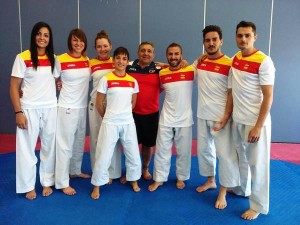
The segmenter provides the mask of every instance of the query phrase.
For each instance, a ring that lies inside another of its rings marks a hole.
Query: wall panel
[[[272,140],[278,142],[293,142],[300,143],[300,104],[299,95],[300,79],[299,56],[300,46],[299,42],[300,32],[299,26],[300,22],[300,16],[299,12],[300,6],[300,1],[296,0],[291,0],[283,1],[275,0],[274,7],[274,14],[273,27],[272,42],[271,55],[275,64],[276,70],[276,74],[273,106],[271,111],[272,117],[273,136]]]
[[[139,43],[139,1],[125,0],[109,0],[111,1],[103,0],[80,0],[80,27],[87,33],[89,45],[88,46],[89,57],[94,57],[96,53],[94,47],[94,40],[97,33],[98,32],[103,29],[107,31],[111,39],[113,47],[113,51],[116,47],[123,46],[129,50],[131,59],[136,58],[136,48]]]
[[[142,41],[148,40],[153,42],[156,47],[156,60],[162,61],[166,61],[165,54],[166,48],[171,42],[176,42],[182,45],[183,49],[184,57],[191,63],[198,57],[200,52],[202,52],[202,39],[201,32],[203,25],[203,0],[192,0],[188,1],[174,0],[168,0],[164,1],[158,0],[152,0],[150,1],[142,1]]]
[[[67,44],[67,38],[70,30],[77,27],[77,0],[38,0],[40,1],[32,0],[21,0],[22,31],[23,33],[23,46],[24,50],[28,49],[30,41],[30,36],[31,30],[35,23],[39,21],[43,21],[48,23],[51,27],[53,32],[55,52],[57,55],[68,51]]]
[[[223,31],[223,40],[224,42],[222,48],[223,52],[229,56],[233,56],[239,49],[236,47],[235,36],[236,25],[243,20],[247,21],[251,21],[255,23],[257,28],[258,38],[255,44],[256,47],[268,55],[269,43],[269,36],[271,12],[271,0],[264,1],[258,0],[228,0],[224,1],[216,0],[208,0],[207,3],[206,25],[215,24],[221,27]]]
[[[10,79],[12,66],[16,55],[20,50],[19,26],[18,11],[18,1],[10,1],[6,0],[0,2],[0,13],[1,17],[0,22],[0,42],[1,40],[0,49],[0,100],[0,133],[14,133],[16,129],[15,126],[15,117],[13,109],[11,105],[9,93]]]
[[[299,117],[300,103],[298,96],[300,82],[298,64],[299,40],[299,32],[300,17],[298,11],[300,4],[299,0],[290,0],[284,1],[274,0],[274,8],[271,50],[271,55],[276,67],[276,75],[274,97],[274,103],[271,111],[273,123],[272,142],[300,142],[300,121]],[[191,0],[187,1],[175,0],[142,0],[141,15],[141,41],[150,40],[156,45],[156,61],[165,61],[165,48],[172,42],[179,42],[183,48],[184,58],[191,63],[202,53],[202,39],[204,0]],[[79,18],[80,26],[86,32],[88,39],[88,51],[90,58],[96,54],[93,47],[95,34],[102,29],[107,30],[112,40],[114,48],[120,45],[126,46],[130,50],[132,60],[136,59],[136,53],[139,42],[139,31],[140,0],[80,0],[80,14]],[[268,54],[269,50],[269,37],[272,0],[254,0],[250,1],[244,0],[207,0],[205,24],[217,24],[223,28],[223,52],[230,56],[238,51],[234,40],[236,24],[241,20],[251,20],[257,24],[258,39],[255,44],[257,48]],[[78,23],[77,0],[42,0],[38,1],[32,0],[20,0],[21,4],[22,32],[22,40],[23,50],[28,49],[31,29],[35,23],[42,20],[49,23],[52,27],[54,34],[55,51],[57,55],[67,51],[67,37],[70,30],[76,27]],[[9,98],[9,82],[14,58],[20,51],[18,7],[18,1],[11,1],[5,0],[0,2],[0,29],[5,32],[0,32],[0,58],[1,75],[0,80],[0,92],[1,96],[0,105],[1,122],[0,133],[15,133],[15,118]],[[193,109],[196,123],[197,90],[194,86]],[[196,126],[194,126],[193,135],[196,138]]]

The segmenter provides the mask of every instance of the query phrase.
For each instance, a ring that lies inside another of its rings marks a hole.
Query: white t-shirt
[[[197,70],[198,99],[197,117],[206,120],[219,121],[223,117],[226,105],[227,100],[228,88],[228,76],[230,71],[232,60],[228,57],[224,55],[215,59],[206,59],[200,64],[198,64],[197,60],[192,64]]]
[[[62,88],[60,92],[58,102],[58,106],[66,108],[83,108],[87,107],[88,101],[88,95],[90,75],[91,75],[90,70],[88,58],[83,56],[79,57],[74,57],[67,53],[57,56],[58,60],[59,60],[60,64],[58,64],[57,69],[60,75],[62,83]]]
[[[275,69],[271,58],[260,51],[257,51],[252,54],[248,56],[242,56],[241,52],[239,52],[234,56],[232,66],[232,72],[229,79],[228,87],[232,88],[234,108],[233,109],[233,120],[237,122],[242,124],[254,126],[258,118],[263,97],[261,89],[261,85],[274,85],[275,75]],[[265,121],[265,125],[271,124],[271,119],[269,114]]]
[[[55,83],[55,77],[58,77],[58,74],[55,68],[52,74],[51,65],[46,54],[44,55],[38,56],[38,61],[39,65],[36,70],[33,69],[33,65],[31,59],[31,55],[30,50],[27,50],[17,55],[13,65],[12,72],[11,76],[15,77],[22,78],[21,89],[23,91],[23,95],[20,99],[21,105],[23,109],[49,108],[57,106],[56,90]],[[57,60],[54,64],[58,64]]]
[[[103,77],[99,82],[97,91],[106,95],[106,108],[103,120],[102,122],[104,123],[118,125],[129,124],[134,122],[132,114],[132,95],[139,92],[139,89],[137,81],[134,78],[127,74],[123,77],[119,77],[112,72]]]
[[[159,74],[161,85],[165,92],[165,97],[162,110],[160,115],[159,124],[164,126],[173,127],[188,127],[193,124],[192,109],[191,103],[192,99],[192,95],[194,76],[195,72],[193,66],[189,66],[178,70],[172,71],[168,68],[161,70]]]

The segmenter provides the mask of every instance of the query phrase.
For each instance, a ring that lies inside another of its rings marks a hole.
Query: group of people
[[[240,51],[231,58],[222,53],[221,48],[223,41],[221,28],[215,25],[206,26],[203,30],[203,44],[206,52],[190,66],[183,59],[183,48],[177,43],[170,44],[166,50],[167,64],[154,63],[154,45],[150,42],[142,42],[138,48],[138,59],[130,63],[128,49],[118,46],[111,57],[112,44],[105,30],[98,33],[95,40],[96,57],[89,60],[86,55],[87,42],[84,32],[80,29],[75,29],[70,32],[68,39],[69,52],[58,56],[54,56],[52,31],[49,25],[43,22],[37,23],[32,29],[30,49],[17,55],[12,72],[10,93],[13,106],[16,114],[17,134],[16,156],[17,174],[16,184],[18,193],[26,193],[26,198],[32,199],[36,198],[35,184],[37,159],[34,152],[36,141],[39,135],[41,140],[40,161],[40,181],[43,188],[42,196],[50,196],[53,185],[68,195],[76,195],[76,190],[70,186],[69,178],[90,178],[89,174],[82,173],[81,168],[86,128],[86,115],[88,107],[90,126],[90,154],[92,173],[91,182],[94,186],[90,197],[97,200],[100,196],[100,187],[120,177],[122,184],[129,180],[135,192],[141,191],[137,181],[142,177],[147,180],[151,180],[152,176],[148,168],[151,160],[154,146],[157,148],[154,157],[153,182],[147,189],[151,192],[155,191],[167,181],[170,169],[173,143],[176,149],[176,188],[181,189],[185,188],[185,181],[190,179],[193,117],[192,106],[193,82],[198,84],[197,133],[198,144],[197,151],[200,175],[208,178],[206,182],[195,189],[199,192],[218,188],[215,179],[217,157],[219,165],[218,171],[220,188],[214,208],[223,209],[227,206],[226,196],[228,192],[243,196],[249,196],[250,206],[241,216],[247,220],[256,219],[260,213],[267,214],[269,210],[269,177],[271,128],[270,109],[272,104],[275,69],[271,58],[254,47],[257,36],[255,23],[242,21],[236,26],[236,43]],[[121,145],[125,156],[126,175],[121,177]],[[165,91],[165,100],[159,114],[159,96],[161,91]],[[89,105],[88,100],[89,80],[93,84]],[[56,96],[56,84],[60,90],[58,102]],[[141,157],[138,145],[141,144]]]

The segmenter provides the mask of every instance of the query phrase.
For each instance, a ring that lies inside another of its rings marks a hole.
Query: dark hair
[[[172,43],[167,47],[166,51],[166,55],[167,55],[168,51],[169,48],[174,47],[179,47],[182,54],[182,49],[181,45],[178,44],[173,42],[174,43]]]
[[[121,46],[121,47],[116,48],[113,54],[113,58],[117,58],[115,57],[119,55],[124,55],[128,57],[128,61],[129,59],[129,54],[128,50],[124,47]]]
[[[46,54],[49,60],[51,65],[51,68],[52,74],[54,69],[55,63],[54,52],[53,41],[53,37],[51,27],[47,23],[43,22],[37,22],[32,29],[31,36],[30,44],[31,58],[33,65],[33,67],[36,71],[38,66],[38,50],[37,52],[38,47],[36,43],[36,37],[40,29],[45,27],[46,28],[48,29],[49,33],[49,42],[46,48]]]
[[[222,39],[222,30],[219,26],[215,25],[210,25],[206,26],[202,31],[203,35],[203,42],[205,38],[205,35],[210,32],[217,32],[219,36],[220,39]]]
[[[82,53],[83,56],[86,51],[87,47],[87,39],[85,34],[84,31],[78,28],[74,28],[76,29],[71,30],[68,37],[68,47],[69,51],[73,51],[71,41],[73,36],[78,38],[79,39],[86,44],[85,45],[85,46]]]
[[[148,41],[143,41],[145,42],[142,42],[139,44],[138,51],[140,50],[141,46],[145,45],[149,45],[153,47],[154,50],[155,47],[153,43]]]
[[[103,39],[101,38],[107,39],[107,40],[111,46],[111,41],[108,34],[105,30],[101,30],[101,31],[97,33],[95,40],[95,48],[96,46],[96,41],[99,39]]]
[[[254,34],[255,36],[256,34],[256,26],[253,22],[249,21],[242,21],[238,23],[236,27],[236,35],[238,30],[240,27],[251,27]]]

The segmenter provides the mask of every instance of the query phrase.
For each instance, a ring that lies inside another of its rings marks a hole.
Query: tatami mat
[[[198,168],[196,156],[192,158],[192,170],[191,177],[184,190],[178,190],[175,186],[176,177],[174,168],[175,158],[173,157],[170,177],[168,182],[161,187],[155,192],[151,193],[146,188],[152,182],[141,179],[139,183],[142,189],[140,193],[134,193],[129,184],[123,185],[116,179],[112,185],[107,185],[101,188],[101,199],[93,200],[89,197],[92,187],[89,180],[77,179],[71,180],[71,185],[75,187],[77,191],[76,196],[67,196],[57,189],[50,197],[41,197],[41,187],[38,181],[36,187],[38,194],[37,199],[32,201],[26,200],[24,196],[15,194],[15,153],[0,154],[0,167],[1,171],[0,184],[0,224],[36,225],[87,225],[91,224],[110,225],[197,225],[205,224],[210,225],[239,225],[243,224],[264,225],[300,225],[300,165],[277,160],[271,160],[270,214],[266,216],[262,215],[255,221],[246,221],[240,218],[240,214],[248,208],[248,199],[228,194],[228,207],[224,210],[218,210],[213,207],[218,193],[217,189],[200,194],[195,191],[196,187],[206,180],[198,175]],[[89,156],[86,152],[84,156],[83,169],[89,173]]]

